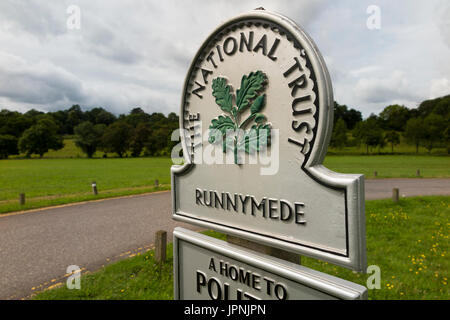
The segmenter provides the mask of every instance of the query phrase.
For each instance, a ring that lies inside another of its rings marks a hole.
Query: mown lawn
[[[170,188],[170,174],[171,158],[144,158],[84,159],[34,159],[0,160],[0,212],[6,212],[87,200],[98,199],[107,197],[134,194],[166,189]],[[26,205],[20,206],[18,202],[19,193],[26,193]],[[99,194],[94,197],[91,184],[95,180]],[[161,187],[157,188],[153,187],[157,178]]]
[[[375,200],[366,202],[367,247],[368,265],[378,265],[381,271],[381,288],[369,290],[369,299],[439,299],[446,300],[450,299],[448,283],[450,264],[448,257],[450,222],[450,196],[434,196],[432,197],[419,197],[402,199],[396,204],[389,200]],[[40,293],[32,298],[37,299],[173,299],[172,264],[172,247],[168,246],[168,261],[164,266],[161,273],[153,258],[153,251],[109,265],[94,273],[81,277],[81,290],[69,290],[65,286]],[[370,274],[361,274],[314,259],[302,257],[302,265],[364,285]],[[208,235],[224,239],[224,235],[209,230]]]
[[[434,196],[427,197],[402,198],[397,205],[390,200],[380,200],[366,201],[366,230],[368,265],[378,265],[381,270],[381,290],[369,290],[369,299],[450,299],[448,282],[450,267],[450,260],[448,256],[450,227],[450,196]],[[310,258],[302,258],[302,264],[311,268],[319,270],[366,286],[368,275],[353,273],[352,271]]]
[[[430,152],[422,146],[419,147],[419,152],[417,155],[415,147],[416,146],[407,144],[402,136],[402,142],[394,147],[394,155],[417,156],[448,156],[447,149],[443,146],[435,148]],[[65,136],[64,141],[64,147],[61,149],[56,151],[52,150],[44,154],[43,158],[47,158],[51,159],[58,158],[85,158],[86,156],[75,144],[74,136]],[[329,145],[328,152],[329,155],[333,155],[366,156],[366,145],[358,145],[360,146],[355,146],[340,148],[334,148]],[[392,155],[391,147],[390,145],[386,145],[383,147],[370,148],[369,155]],[[93,156],[95,158],[101,158],[105,153],[98,150]],[[26,154],[16,155],[10,156],[11,159],[24,158]],[[117,154],[111,153],[106,153],[106,155],[110,158],[117,157]],[[38,158],[38,155],[32,155],[33,158]]]
[[[40,300],[108,300],[173,300],[173,272],[172,263],[173,257],[172,244],[167,245],[167,262],[160,267],[154,258],[154,250],[111,264],[94,273],[89,273],[82,276],[80,290],[75,289],[69,290],[65,286],[54,289],[44,291],[34,296],[33,299]]]
[[[416,155],[416,146],[408,143],[407,142],[404,137],[400,137],[400,144],[395,145],[392,153],[392,151],[390,143],[385,144],[383,147],[369,147],[369,154],[375,155],[380,154],[395,154]],[[337,148],[329,146],[328,151],[330,153],[342,155],[367,155],[367,147],[363,144],[358,145],[350,146],[341,148]],[[435,146],[431,151],[427,150],[424,146],[420,145],[418,151],[418,155],[444,155],[448,154],[446,145],[443,143],[438,146]],[[352,135],[348,135],[349,139]]]
[[[425,178],[439,178],[450,177],[450,156],[431,156],[421,155],[417,156],[411,155],[383,155],[361,156],[329,155],[325,157],[324,166],[334,171],[344,173],[360,173],[365,175],[366,179],[374,178],[374,171],[378,171],[376,178],[417,178],[416,174],[418,169],[420,170],[420,177]]]
[[[76,146],[73,136],[65,136],[64,141],[64,148],[57,150],[50,150],[42,156],[44,159],[69,158],[86,158],[86,154],[84,154],[80,148]],[[117,157],[117,154],[111,153],[107,153],[97,150],[92,157],[97,158],[102,158],[106,153],[106,156],[111,158]],[[25,154],[24,153],[10,156],[11,159],[18,159],[25,158]],[[30,157],[38,159],[40,157],[34,154]]]

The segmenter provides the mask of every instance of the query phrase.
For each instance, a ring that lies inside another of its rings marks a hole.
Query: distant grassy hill
[[[367,156],[361,155],[327,155],[324,162],[324,166],[334,171],[342,173],[359,173],[364,174],[366,179],[374,178],[374,171],[377,171],[377,178],[417,178],[416,174],[418,168],[420,171],[420,177],[425,178],[443,178],[450,177],[450,157],[446,156],[436,156],[420,155],[416,156],[410,155],[371,155]]]
[[[44,155],[43,158],[86,158],[86,155],[75,144],[74,136],[65,136],[64,141],[64,147],[58,151],[51,150]],[[329,147],[328,150],[328,155],[366,155],[366,148],[363,144],[359,146],[351,146],[340,149]],[[407,144],[402,138],[402,142],[394,147],[394,154],[396,155],[400,154],[405,155],[416,155],[415,150],[415,146]],[[435,147],[430,154],[424,147],[420,146],[419,149],[419,155],[423,155],[448,156],[446,147]],[[382,148],[376,147],[369,150],[369,155],[391,155],[391,145],[387,145]],[[102,158],[105,153],[101,151],[97,151],[94,155],[94,158]],[[106,153],[107,158],[115,158],[119,155],[112,153]],[[25,158],[24,154],[13,156],[8,157],[11,159]],[[32,158],[40,158],[36,155],[33,155]]]
[[[64,139],[64,147],[58,151],[51,150],[45,154],[44,154],[43,158],[86,158],[86,155],[82,151],[82,150],[75,145],[75,141],[73,136],[66,136]],[[98,151],[94,154],[94,158],[100,158],[104,156],[104,152]],[[19,154],[21,155],[11,156],[8,158],[13,159],[24,158],[26,154]],[[119,157],[115,154],[111,153],[107,153],[107,157]],[[39,158],[39,155],[33,155],[32,158]]]
[[[355,140],[350,133],[347,136],[349,140],[348,144],[351,145],[341,148],[328,147],[328,154],[349,155],[366,155],[366,146],[363,144],[358,145]],[[415,145],[408,144],[402,135],[400,138],[400,143],[394,146],[393,150],[393,154],[399,154],[416,155],[416,149]],[[419,154],[432,155],[448,155],[447,148],[442,142],[440,145],[437,145],[432,149],[431,154],[424,146],[419,146]],[[387,143],[384,147],[369,147],[369,154],[392,154],[391,144]]]

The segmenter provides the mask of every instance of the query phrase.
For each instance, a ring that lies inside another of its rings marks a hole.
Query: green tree
[[[351,130],[355,127],[357,123],[362,121],[362,113],[354,109],[350,109],[345,105],[341,105],[335,101],[334,104],[334,124],[335,126],[338,120],[338,119],[342,119],[345,121],[346,127],[350,130]]]
[[[0,135],[0,159],[8,158],[9,155],[18,154],[18,140],[15,136],[9,135]]]
[[[67,118],[66,122],[67,124],[68,134],[73,134],[74,132],[74,127],[75,127],[79,124],[84,121],[85,116],[79,105],[74,105],[68,110],[67,111]]]
[[[424,133],[425,147],[430,154],[435,144],[441,142],[443,139],[445,130],[448,126],[448,122],[446,123],[443,116],[434,113],[430,113],[424,120]]]
[[[450,110],[450,95],[447,95],[449,96],[442,97],[436,104],[433,110],[434,113],[444,116],[449,116]]]
[[[129,149],[130,139],[133,127],[127,123],[123,121],[117,121],[107,127],[102,137],[102,144],[101,148],[107,152],[113,152],[118,153],[119,157],[123,157],[124,153]]]
[[[383,131],[378,125],[377,116],[372,115],[367,119],[358,123],[355,127],[353,134],[359,142],[366,145],[366,153],[369,154],[369,147],[381,146],[380,147],[384,146],[384,142]]]
[[[108,126],[109,125],[113,123],[116,119],[116,117],[111,113],[102,108],[98,107],[85,112],[84,117],[93,124],[104,124]]]
[[[80,124],[74,128],[75,138],[75,143],[90,159],[94,155],[101,142],[102,136],[106,128],[106,125],[102,124],[93,125],[90,121],[85,121]]]
[[[131,153],[133,157],[138,157],[141,153],[143,149],[148,143],[152,134],[152,129],[150,124],[142,122],[137,125],[137,126],[133,131],[133,132],[130,138],[130,147]]]
[[[98,124],[102,124],[109,125],[116,121],[116,119],[115,115],[101,108],[100,107],[101,111],[96,115],[95,119],[95,123]]]
[[[404,136],[408,142],[412,143],[415,145],[416,149],[416,154],[418,153],[419,149],[420,142],[424,139],[425,135],[425,130],[424,123],[422,118],[412,118],[407,121],[405,128]]]
[[[399,133],[393,130],[390,130],[386,132],[385,136],[385,140],[391,144],[391,153],[394,153],[394,145],[396,145],[400,143],[400,137]]]
[[[396,105],[391,105],[386,107],[385,107],[383,111],[379,114],[379,120],[382,128],[386,130],[403,131],[406,123],[410,117],[409,109],[404,106]]]
[[[36,124],[38,120],[42,118],[42,116],[45,116],[45,114],[44,112],[33,109],[32,109],[23,114],[23,116],[30,120],[32,124]]]
[[[33,154],[38,154],[41,158],[49,149],[58,150],[64,147],[62,136],[58,134],[58,127],[55,123],[51,118],[43,118],[34,125],[26,130],[25,131],[19,141],[19,150],[24,153],[29,157]]]
[[[446,95],[448,96],[439,97],[434,99],[426,100],[420,103],[419,107],[417,109],[418,116],[421,116],[423,119],[432,113],[434,113],[445,116],[446,115],[450,112],[450,95]]]
[[[170,114],[169,112],[168,118],[167,116],[168,121],[172,123],[176,123],[178,125],[179,118],[177,114],[173,112],[171,112]]]
[[[0,111],[0,134],[5,135],[11,135],[19,138],[25,130],[33,125],[33,120],[29,117],[27,117],[18,112],[14,111],[11,111],[4,109]]]
[[[449,122],[447,119],[447,126],[444,132],[444,138],[446,142],[447,153],[450,154],[450,129]]]
[[[149,123],[151,118],[151,116],[143,111],[141,108],[137,107],[132,109],[129,115],[125,116],[125,121],[129,124],[135,128],[141,123]]]
[[[51,116],[55,122],[59,124],[60,128],[60,129],[59,133],[64,135],[65,134],[70,134],[72,130],[67,122],[68,113],[67,110],[58,110],[60,111],[46,113],[48,114],[47,115]]]
[[[333,129],[333,130],[330,143],[331,146],[341,149],[342,148],[346,145],[347,141],[347,127],[345,122],[341,117],[337,122]]]
[[[154,129],[148,139],[145,145],[146,151],[149,155],[170,155],[170,143],[169,143],[172,131],[167,127],[162,126]]]

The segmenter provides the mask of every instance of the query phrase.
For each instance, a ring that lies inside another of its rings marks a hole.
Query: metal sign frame
[[[345,227],[345,250],[335,250],[309,242],[290,241],[288,238],[266,232],[258,232],[258,230],[250,230],[245,225],[225,224],[202,216],[195,212],[188,212],[180,209],[180,197],[178,189],[181,178],[195,173],[196,164],[191,161],[189,149],[183,131],[181,135],[181,140],[185,161],[184,165],[171,166],[173,219],[184,222],[194,224],[274,247],[327,261],[355,270],[364,272],[367,264],[366,259],[364,195],[364,175],[350,174],[341,174],[330,171],[322,165],[327,149],[332,130],[333,114],[333,99],[331,81],[324,60],[310,37],[298,26],[292,21],[281,15],[261,10],[257,10],[236,17],[220,25],[207,39],[198,51],[190,67],[185,81],[181,105],[180,128],[186,127],[185,108],[189,103],[186,101],[189,89],[192,89],[191,74],[198,70],[197,61],[204,53],[205,48],[224,30],[240,24],[244,24],[248,21],[260,21],[265,22],[283,31],[289,39],[293,41],[296,46],[301,46],[306,54],[315,73],[317,97],[317,124],[310,150],[305,155],[305,159],[298,169],[303,171],[310,178],[320,185],[343,194],[343,203],[342,223]]]
[[[183,273],[183,259],[180,255],[180,249],[186,244],[202,249],[206,249],[212,256],[219,257],[224,257],[241,262],[258,270],[263,270],[269,274],[274,274],[299,286],[316,291],[320,294],[329,295],[329,299],[362,300],[367,299],[367,288],[357,284],[323,273],[292,263],[287,262],[283,260],[235,246],[223,241],[179,227],[175,229],[173,234],[174,238],[173,245],[174,255],[174,299],[178,300],[187,298],[183,294],[183,290],[189,290],[188,286],[183,286],[179,283]],[[190,279],[194,282],[194,277],[186,276]],[[188,258],[192,261],[192,256]]]

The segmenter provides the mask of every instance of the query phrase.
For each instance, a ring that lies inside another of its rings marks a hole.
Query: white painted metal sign
[[[286,17],[261,10],[256,10],[227,21],[216,29],[205,41],[195,56],[186,77],[181,106],[180,126],[185,165],[172,166],[173,219],[199,225],[275,247],[318,258],[357,270],[365,270],[366,262],[363,176],[334,173],[322,166],[332,129],[333,105],[331,82],[323,59],[313,42],[300,27]]]
[[[226,242],[177,227],[174,232],[174,299],[189,300],[280,300],[351,299],[367,299],[367,289],[363,286],[272,257],[236,247]]]

